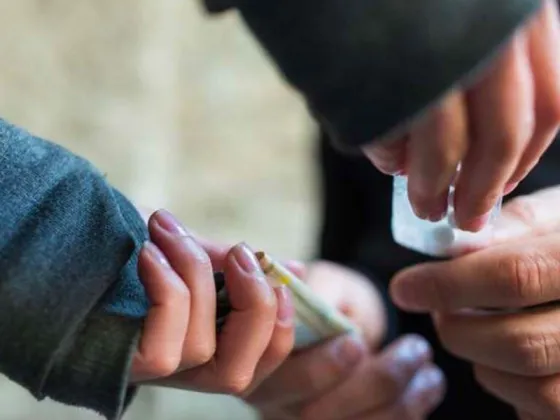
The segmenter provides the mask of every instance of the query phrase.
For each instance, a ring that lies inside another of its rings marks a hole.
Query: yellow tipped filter
[[[350,333],[355,334],[359,333],[359,329],[344,315],[316,295],[310,287],[286,268],[263,252],[257,252],[256,256],[262,269],[273,287],[286,286],[291,292],[293,299],[296,316],[295,331],[295,348],[307,347],[337,336]]]

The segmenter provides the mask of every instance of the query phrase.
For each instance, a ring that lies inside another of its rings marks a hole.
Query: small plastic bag
[[[442,220],[435,222],[420,219],[414,213],[408,196],[406,176],[395,176],[393,186],[392,213],[392,230],[393,238],[399,245],[423,254],[435,257],[448,257],[461,250],[481,245],[491,238],[493,223],[500,214],[502,202],[501,197],[492,210],[487,224],[481,231],[474,233],[461,230],[456,227],[454,220],[454,209],[453,205],[454,185],[450,187],[449,193],[447,214]]]

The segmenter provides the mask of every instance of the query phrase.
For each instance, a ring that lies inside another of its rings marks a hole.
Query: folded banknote
[[[359,334],[358,328],[345,316],[336,309],[318,297],[308,285],[280,264],[264,253],[256,254],[262,269],[273,287],[285,286],[290,290],[295,308],[295,349],[305,348],[343,334]],[[223,277],[220,274],[217,278],[218,297],[217,322],[218,331],[220,330],[226,321],[230,308]]]

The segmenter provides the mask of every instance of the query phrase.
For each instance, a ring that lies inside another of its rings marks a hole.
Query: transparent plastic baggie
[[[415,215],[408,197],[406,176],[395,176],[393,186],[392,213],[392,230],[393,238],[399,245],[418,252],[435,257],[448,257],[453,253],[471,247],[475,247],[487,241],[491,237],[493,225],[501,210],[502,198],[497,202],[492,211],[487,224],[481,231],[475,233],[461,230],[457,228],[454,222],[454,216],[453,199],[454,187],[450,186],[447,214],[442,220],[435,222],[420,219]]]

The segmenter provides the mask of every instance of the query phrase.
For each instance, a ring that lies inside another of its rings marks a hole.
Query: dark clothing
[[[540,0],[229,0],[205,0],[208,10],[216,12],[235,7],[289,83],[302,93],[310,108],[328,130],[340,148],[351,149],[387,134],[413,117],[459,82],[474,76],[520,24],[541,4]]]
[[[393,241],[390,226],[392,190],[392,178],[381,174],[364,158],[344,156],[335,151],[323,134],[319,144],[319,159],[324,216],[319,257],[337,262],[360,269],[387,292],[387,287],[392,276],[398,271],[410,265],[430,260],[431,259],[401,247]],[[455,358],[445,351],[439,343],[429,316],[407,313],[397,310],[387,299],[387,304],[396,322],[390,326],[392,334],[416,333],[428,338],[435,350],[435,361],[446,373],[449,384],[448,393],[442,407],[430,418],[436,420],[461,419],[492,419],[507,420],[516,418],[512,409],[487,394],[475,383],[470,365]],[[512,195],[527,194],[546,187],[560,184],[560,142],[556,141],[542,158],[538,166]]]
[[[85,161],[54,145],[33,136],[0,120],[0,372],[25,387],[37,398],[50,397],[62,402],[93,409],[110,419],[118,419],[132,392],[126,384],[130,361],[148,304],[136,272],[137,254],[142,243],[148,236],[142,219],[131,204],[108,184],[102,175]],[[355,146],[387,132],[435,100],[460,79],[476,70],[539,5],[540,0],[424,0],[420,2],[392,0],[240,0],[236,3],[246,22],[292,84],[302,92],[314,112],[338,137],[340,145]],[[363,240],[373,247],[385,237],[386,218],[376,220],[381,236],[372,235]],[[389,259],[374,268],[382,277],[395,267]],[[376,195],[363,195],[364,209],[377,201]],[[402,252],[399,256],[410,262],[415,258]],[[357,255],[347,248],[347,260]],[[233,4],[222,0],[220,10]],[[367,249],[355,242],[356,251]],[[394,263],[402,266],[402,260],[393,258]],[[336,203],[329,212],[338,212]]]

